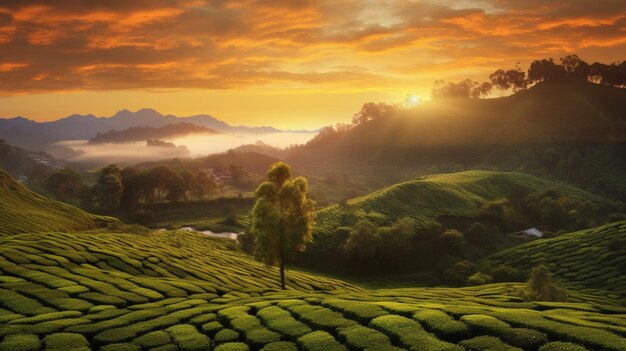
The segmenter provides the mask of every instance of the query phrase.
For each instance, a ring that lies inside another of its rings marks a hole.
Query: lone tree
[[[314,202],[307,197],[307,180],[301,176],[292,178],[290,166],[280,161],[271,166],[267,173],[268,179],[256,189],[256,202],[252,211],[251,231],[255,237],[255,255],[257,259],[262,260],[269,265],[278,264],[280,269],[281,288],[285,289],[285,263],[295,252],[304,250],[307,243],[311,242],[315,211]]]

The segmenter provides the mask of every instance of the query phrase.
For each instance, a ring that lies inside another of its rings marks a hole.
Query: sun
[[[410,94],[407,94],[404,99],[404,104],[406,108],[411,108],[421,104],[422,102],[421,98],[419,96]]]

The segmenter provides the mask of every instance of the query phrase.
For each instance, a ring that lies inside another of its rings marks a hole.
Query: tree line
[[[489,96],[494,88],[500,90],[502,94],[508,91],[517,92],[523,90],[539,82],[562,79],[566,77],[573,77],[604,85],[615,87],[626,87],[626,61],[608,64],[597,62],[590,64],[583,60],[578,55],[569,55],[559,59],[560,64],[555,62],[552,58],[537,60],[533,61],[525,73],[518,65],[511,69],[498,69],[489,76],[489,81],[480,83],[469,79],[464,79],[457,83],[440,80],[436,81],[431,92],[432,98],[483,98]]]
[[[203,170],[192,172],[188,170],[177,171],[167,166],[162,165],[146,169],[140,169],[131,165],[122,169],[115,165],[109,165],[100,171],[95,185],[91,187],[84,184],[79,173],[72,169],[68,168],[56,170],[45,182],[44,188],[56,198],[62,201],[67,201],[73,199],[80,199],[81,206],[88,209],[105,212],[111,212],[120,209],[131,209],[141,203],[150,203],[167,201],[172,202],[200,200],[209,195],[217,189],[217,183],[214,176]]]

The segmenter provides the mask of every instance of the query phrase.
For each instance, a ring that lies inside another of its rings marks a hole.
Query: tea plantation
[[[0,351],[11,350],[191,351],[202,350],[231,351],[261,350],[268,351],[303,350],[307,351],[390,350],[572,350],[626,350],[626,307],[620,298],[624,280],[579,282],[574,279],[564,280],[570,291],[570,303],[527,302],[516,296],[520,283],[504,283],[464,288],[414,288],[367,290],[340,280],[292,269],[287,272],[287,290],[279,290],[277,269],[265,266],[233,248],[233,242],[184,231],[154,231],[141,234],[110,233],[103,229],[82,231],[70,221],[74,216],[78,224],[90,215],[68,206],[69,216],[55,218],[53,210],[63,206],[8,183],[0,200],[31,205],[42,213],[13,211],[7,206],[0,207],[0,227],[6,235],[0,236]],[[626,223],[622,222],[589,231],[569,234],[572,238],[584,237],[573,246],[623,243]],[[510,257],[538,256],[530,244],[490,259],[504,260]],[[612,277],[624,276],[622,256],[615,258],[608,257],[598,265],[613,264]],[[600,287],[612,293],[605,294],[591,288]],[[557,243],[565,249],[570,246],[566,240]],[[45,220],[49,222],[51,230],[42,230]],[[581,259],[598,258],[587,252]],[[598,242],[585,237],[595,233]],[[68,226],[61,231],[54,223]],[[32,222],[32,231],[24,233]]]
[[[605,350],[626,350],[626,309],[611,297],[572,292],[571,303],[526,302],[514,296],[519,284],[498,284],[469,288],[425,288],[365,290],[341,281],[293,270],[288,271],[288,291],[278,289],[277,272],[229,248],[230,242],[187,232],[154,232],[144,235],[86,232],[82,233],[37,233],[0,237],[0,350],[362,350]]]
[[[44,197],[33,192],[13,180],[4,170],[0,169],[0,236],[4,235],[38,231],[69,231],[94,229],[105,224],[118,222],[115,218],[92,215],[73,206]]]
[[[626,220],[607,225],[562,235],[554,238],[538,240],[498,252],[485,260],[492,264],[506,264],[528,270],[540,264],[546,264],[557,278],[578,290],[605,296],[617,300],[626,306]]]
[[[339,226],[353,226],[360,218],[369,218],[375,222],[388,223],[403,217],[410,217],[417,220],[418,225],[443,216],[463,218],[479,218],[482,214],[481,209],[488,202],[512,195],[516,191],[524,191],[532,193],[555,189],[564,195],[572,195],[601,207],[609,203],[606,199],[562,183],[551,181],[520,173],[473,170],[455,173],[431,175],[387,187],[364,196],[348,200],[345,206],[334,205],[319,211],[315,231],[325,233],[331,233]]]

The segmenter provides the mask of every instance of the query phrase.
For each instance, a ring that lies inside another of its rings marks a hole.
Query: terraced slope
[[[13,180],[4,170],[0,169],[0,236],[4,235],[30,232],[51,231],[65,231],[70,232],[74,231],[94,229],[103,224],[117,222],[117,220],[109,217],[92,215],[73,206],[50,199],[35,193]]]
[[[563,194],[577,196],[597,204],[606,204],[607,200],[592,194],[570,186],[524,174],[512,172],[474,171],[434,175],[397,184],[358,198],[347,201],[349,206],[332,206],[318,212],[316,230],[320,232],[332,232],[337,226],[351,226],[361,218],[368,217],[387,222],[408,216],[418,220],[418,224],[430,218],[445,216],[468,218],[479,218],[481,209],[487,202],[507,196],[518,190],[525,190],[529,192],[538,192],[553,188],[557,189]]]
[[[540,264],[545,264],[550,268],[554,275],[571,287],[601,294],[605,294],[610,298],[620,300],[626,306],[626,220],[602,226],[563,235],[555,238],[534,241],[499,252],[487,258],[486,261],[493,264],[507,264],[525,269],[529,269]]]
[[[76,234],[44,233],[0,237],[0,350],[266,350],[465,350],[550,350],[550,346],[560,350],[626,350],[626,309],[615,305],[611,299],[575,293],[571,294],[573,303],[527,303],[512,295],[519,284],[502,284],[460,289],[426,288],[367,291],[340,281],[295,271],[288,272],[288,291],[278,290],[276,269],[267,267],[229,248],[229,242],[188,232],[156,232],[146,235],[91,233]]]

